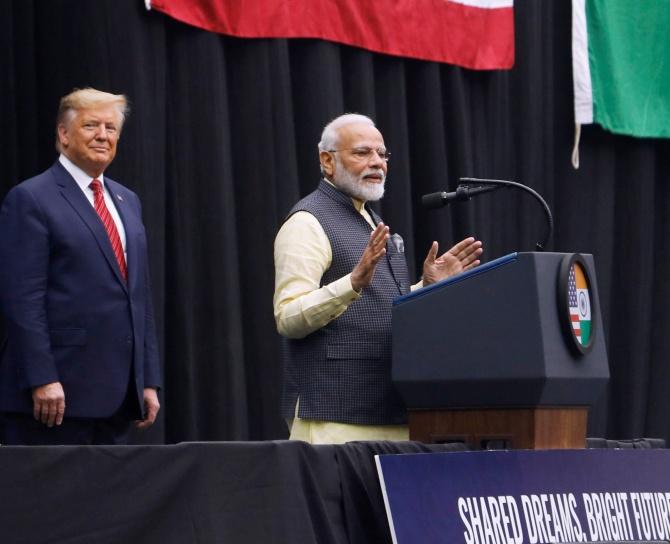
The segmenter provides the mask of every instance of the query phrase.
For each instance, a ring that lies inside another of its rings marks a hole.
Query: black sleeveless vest
[[[293,418],[297,398],[300,398],[299,417],[303,418],[357,424],[400,424],[406,422],[406,411],[391,382],[391,307],[392,299],[410,291],[410,281],[405,258],[389,239],[386,256],[377,265],[371,284],[363,290],[362,297],[351,304],[345,312],[324,327],[299,340],[284,339],[284,384],[282,410],[284,417]],[[316,217],[329,239],[332,251],[332,263],[321,279],[321,286],[331,283],[351,272],[360,258],[369,239],[372,228],[355,208],[351,198],[322,180],[318,189],[297,203],[287,217],[299,211],[306,211]],[[367,207],[375,224],[381,221],[378,215]]]

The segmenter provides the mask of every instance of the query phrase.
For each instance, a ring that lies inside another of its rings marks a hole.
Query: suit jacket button
[[[133,340],[132,341],[132,336],[127,336],[126,339],[127,344],[130,345],[131,345]]]

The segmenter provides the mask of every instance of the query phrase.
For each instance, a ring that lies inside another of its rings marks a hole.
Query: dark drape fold
[[[549,250],[594,253],[605,327],[612,379],[608,392],[592,411],[590,436],[670,438],[667,354],[670,340],[670,246],[669,141],[612,136],[596,127],[583,127],[580,170],[569,166],[573,139],[570,3],[516,0],[516,66],[509,72],[474,72],[451,66],[385,56],[318,40],[245,40],[216,35],[186,26],[145,8],[140,0],[54,1],[17,0],[0,3],[0,117],[0,198],[17,182],[38,173],[54,161],[54,119],[59,97],[76,87],[92,86],[129,95],[132,111],[122,135],[118,155],[108,173],[140,194],[149,239],[152,276],[166,380],[159,424],[142,441],[265,439],[287,436],[279,411],[281,361],[272,313],[274,234],[293,203],[313,189],[319,179],[317,144],[323,124],[346,110],[374,116],[392,152],[386,198],[377,206],[391,230],[404,236],[411,272],[416,276],[432,239],[444,249],[470,233],[484,240],[487,261],[512,251],[531,251],[544,233],[543,212],[530,196],[506,189],[441,211],[424,211],[419,204],[422,193],[454,189],[460,176],[512,179],[543,193],[555,213],[555,231]],[[448,363],[448,333],[442,350]]]
[[[172,69],[168,72],[167,85],[170,90],[166,115],[173,125],[167,132],[168,143],[166,147],[167,171],[166,212],[169,216],[165,256],[167,313],[172,317],[166,324],[166,358],[175,362],[166,366],[166,423],[168,440],[203,438],[210,441],[228,433],[241,438],[248,438],[247,415],[235,406],[246,406],[244,324],[241,318],[243,290],[239,288],[246,273],[238,265],[244,253],[240,231],[245,226],[236,205],[236,176],[233,161],[229,88],[228,55],[217,36],[176,25],[174,39],[168,43],[168,64]],[[200,399],[204,402],[191,403],[190,399]],[[170,388],[171,383],[181,386]]]

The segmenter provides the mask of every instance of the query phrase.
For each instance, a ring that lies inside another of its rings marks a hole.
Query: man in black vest
[[[407,440],[406,411],[391,382],[391,305],[393,298],[478,265],[483,245],[473,238],[466,238],[438,257],[438,243],[433,243],[424,262],[422,281],[411,287],[400,236],[389,234],[389,228],[366,203],[382,199],[389,158],[382,135],[368,117],[356,114],[344,114],[325,126],[318,148],[323,177],[317,189],[295,205],[279,231],[275,243],[275,282],[274,311],[279,333],[284,337],[284,379],[282,411],[291,429],[291,438],[316,443],[340,443],[352,440]]]

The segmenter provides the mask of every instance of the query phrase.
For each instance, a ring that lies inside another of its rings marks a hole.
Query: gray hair
[[[338,129],[344,126],[352,124],[365,124],[375,127],[374,121],[367,116],[355,113],[346,113],[330,121],[324,128],[321,136],[321,140],[318,144],[319,152],[324,151],[329,151],[335,148],[339,141],[339,136]]]

